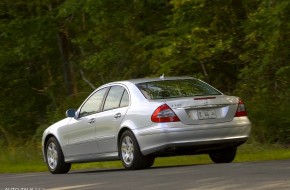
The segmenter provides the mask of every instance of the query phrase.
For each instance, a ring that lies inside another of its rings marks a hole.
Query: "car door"
[[[100,152],[101,153],[117,152],[117,135],[119,127],[128,109],[129,105],[129,96],[128,92],[124,87],[119,85],[114,85],[116,86],[111,86],[108,92],[106,99],[104,103],[102,112],[98,113],[96,120],[96,135]]]
[[[95,154],[99,152],[99,149],[97,145],[96,136],[96,122],[95,122],[97,115],[101,108],[102,103],[107,90],[107,87],[99,90],[94,93],[83,103],[81,107],[78,111],[79,112],[76,117],[71,120],[69,126],[68,124],[69,130],[69,138],[66,154],[68,156],[79,156],[91,154]]]

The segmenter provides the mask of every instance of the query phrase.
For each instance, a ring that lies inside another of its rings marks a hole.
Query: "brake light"
[[[247,113],[244,102],[241,100],[239,100],[239,102],[238,107],[236,112],[235,117],[247,116]]]
[[[151,117],[152,122],[160,123],[163,122],[176,122],[180,121],[180,120],[173,111],[167,104],[162,104],[164,105],[159,106],[153,113]]]

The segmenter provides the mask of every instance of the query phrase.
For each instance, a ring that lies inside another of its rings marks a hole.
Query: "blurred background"
[[[117,80],[136,78],[166,76],[192,76],[206,81],[226,94],[239,96],[245,101],[249,117],[253,124],[251,142],[261,144],[271,144],[280,145],[287,148],[290,142],[290,1],[284,0],[120,0],[12,0],[0,0],[0,138],[1,162],[17,164],[26,160],[41,160],[40,143],[43,130],[51,124],[65,117],[64,112],[69,108],[77,108],[80,104],[95,88],[104,83]]]

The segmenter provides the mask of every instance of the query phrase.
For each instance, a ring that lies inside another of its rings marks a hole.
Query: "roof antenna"
[[[160,80],[161,78],[163,81],[164,77],[164,72],[163,75],[160,76]]]

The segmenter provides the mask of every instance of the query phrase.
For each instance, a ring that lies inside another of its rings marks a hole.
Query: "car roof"
[[[196,78],[185,76],[176,76],[172,77],[163,77],[147,78],[131,79],[119,81],[110,82],[103,85],[97,88],[98,89],[108,86],[119,84],[125,84],[123,85],[133,84],[135,85],[141,83],[151,82],[156,81],[173,80],[177,80],[192,79],[196,79]]]
[[[194,79],[193,77],[181,76],[177,76],[173,77],[165,77],[147,78],[133,79],[121,81],[118,82],[130,82],[135,84],[142,83],[157,81],[170,80],[179,80],[190,79]]]

